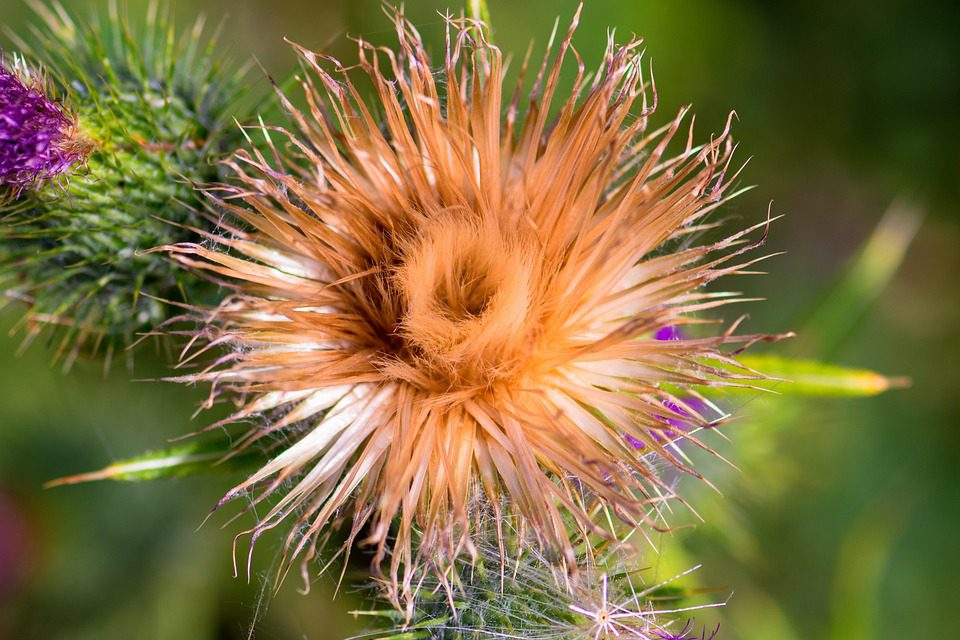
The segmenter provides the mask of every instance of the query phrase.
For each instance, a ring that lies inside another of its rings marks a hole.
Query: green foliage
[[[28,322],[31,335],[54,325],[60,338],[58,353],[75,356],[82,347],[95,352],[103,343],[110,349],[131,344],[136,333],[154,328],[170,315],[164,300],[197,301],[211,286],[148,249],[196,237],[189,227],[213,227],[199,212],[203,208],[196,187],[219,179],[216,161],[240,134],[234,118],[243,116],[252,105],[241,100],[244,73],[224,68],[214,50],[217,39],[204,36],[202,20],[177,39],[169,13],[152,8],[143,27],[135,30],[112,3],[109,13],[89,22],[74,17],[59,4],[35,3],[31,5],[41,20],[29,46],[14,34],[15,41],[49,74],[57,97],[76,118],[78,135],[93,145],[86,163],[60,184],[51,184],[0,209],[0,254],[3,258],[0,273],[13,281],[9,294],[29,304]]]
[[[248,451],[239,453],[233,452],[222,443],[194,442],[184,445],[146,453],[127,459],[116,462],[100,470],[57,479],[46,483],[47,488],[103,480],[109,480],[131,482],[189,476],[217,471],[228,471],[247,468],[263,461],[259,453]]]
[[[849,368],[810,360],[802,360],[772,355],[740,356],[739,361],[747,367],[760,371],[773,379],[754,381],[753,385],[760,388],[770,390],[782,395],[824,397],[851,397],[876,395],[895,387],[905,386],[909,382],[901,378],[890,378],[869,370]],[[754,390],[733,389],[734,393],[755,393]]]
[[[819,358],[832,356],[850,337],[857,325],[885,290],[900,267],[923,219],[922,211],[915,205],[901,200],[892,204],[871,234],[862,244],[843,273],[810,313],[801,327],[798,350]]]

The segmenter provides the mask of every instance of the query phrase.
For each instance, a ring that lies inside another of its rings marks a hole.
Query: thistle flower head
[[[153,3],[145,25],[134,29],[112,2],[110,12],[90,22],[78,19],[60,5],[35,2],[38,21],[31,43],[17,43],[43,66],[50,79],[42,93],[4,72],[5,94],[22,96],[19,102],[3,109],[5,123],[15,113],[33,113],[29,126],[2,127],[4,168],[10,160],[33,166],[44,175],[71,173],[59,188],[42,185],[0,205],[0,274],[15,282],[6,295],[26,302],[30,308],[24,319],[30,339],[49,327],[59,335],[58,351],[67,366],[80,351],[128,346],[138,332],[150,330],[167,318],[167,307],[157,299],[202,299],[210,284],[186,275],[163,256],[146,253],[154,247],[195,237],[189,226],[204,226],[195,185],[221,179],[214,160],[238,133],[234,121],[245,114],[237,98],[242,85],[239,74],[222,68],[199,20],[195,28],[178,39],[163,3]],[[78,163],[72,130],[83,132],[85,163]],[[31,176],[21,172],[11,177],[20,185]],[[34,158],[9,155],[36,153]]]
[[[419,561],[451,561],[472,548],[470,506],[481,492],[523,516],[525,530],[554,562],[576,565],[570,527],[596,533],[591,511],[602,506],[627,523],[665,527],[660,512],[674,490],[657,476],[655,458],[697,476],[671,440],[658,437],[677,420],[688,426],[679,437],[701,446],[692,431],[716,419],[686,399],[701,397],[696,388],[750,378],[723,349],[761,339],[726,331],[719,335],[667,341],[654,338],[663,327],[707,322],[694,314],[739,300],[735,294],[705,292],[703,286],[724,275],[745,271],[749,229],[713,243],[694,243],[709,213],[730,197],[732,144],[728,130],[695,147],[691,130],[676,156],[666,153],[687,111],[659,130],[647,127],[656,99],[641,60],[640,42],[609,43],[599,68],[588,75],[571,44],[576,22],[546,55],[529,93],[506,95],[504,59],[479,22],[448,20],[445,57],[433,62],[413,24],[396,15],[397,50],[359,43],[359,65],[353,69],[300,47],[308,111],[286,104],[296,125],[288,140],[295,153],[275,148],[278,161],[243,151],[230,163],[244,188],[229,190],[218,204],[250,230],[167,248],[183,265],[212,272],[237,292],[205,316],[198,343],[230,352],[207,369],[180,379],[213,382],[215,394],[239,394],[241,410],[219,425],[265,419],[237,441],[239,448],[286,435],[274,458],[224,498],[253,494],[253,506],[272,495],[277,499],[250,532],[254,539],[288,519],[298,522],[287,539],[287,557],[312,558],[333,524],[349,521],[351,542],[364,532],[395,583],[408,589]],[[572,91],[560,97],[560,70],[571,59],[580,64]],[[373,84],[376,104],[365,104],[353,79],[356,72]]]
[[[32,72],[18,56],[9,66],[0,52],[0,189],[7,188],[15,197],[23,189],[38,186],[66,172],[69,168],[83,159],[88,151],[82,141],[74,135],[75,123],[57,102],[48,96],[38,75]]]

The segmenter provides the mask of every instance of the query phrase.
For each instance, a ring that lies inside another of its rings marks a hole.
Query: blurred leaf
[[[742,356],[738,359],[743,365],[777,379],[754,381],[754,386],[774,391],[782,395],[832,397],[852,397],[877,395],[892,388],[901,388],[909,385],[909,380],[901,377],[891,378],[869,370],[849,368],[810,360],[803,360],[767,355]]]
[[[187,476],[218,471],[230,471],[249,466],[252,462],[261,458],[259,452],[248,452],[237,454],[229,449],[227,443],[202,443],[197,442],[148,453],[114,463],[100,470],[59,478],[45,483],[46,488],[103,480],[110,480],[130,482]]]
[[[468,14],[470,18],[482,21],[489,25],[491,22],[489,6],[486,0],[468,0]]]
[[[868,640],[879,637],[877,625],[879,603],[894,546],[903,534],[904,525],[908,516],[908,498],[891,500],[889,492],[880,493],[856,518],[846,530],[835,565],[832,597],[833,617],[828,640]]]
[[[921,223],[922,213],[917,206],[898,200],[892,204],[880,222],[832,289],[819,304],[803,324],[796,344],[805,353],[827,358],[838,349],[855,328],[870,306],[885,289],[903,261],[905,254]]]

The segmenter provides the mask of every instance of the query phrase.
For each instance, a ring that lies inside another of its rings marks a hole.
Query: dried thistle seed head
[[[61,105],[50,96],[41,72],[31,70],[19,56],[14,55],[10,62],[0,51],[0,202],[18,197],[23,190],[40,188],[49,181],[55,179],[86,158],[90,150],[90,144],[77,134],[75,120],[67,114]]]
[[[30,44],[18,42],[49,74],[47,120],[90,141],[83,149],[84,162],[69,162],[78,154],[72,133],[52,137],[44,163],[60,175],[59,183],[22,191],[0,207],[0,275],[9,280],[7,295],[29,304],[24,321],[29,339],[50,328],[58,356],[64,356],[67,366],[80,351],[128,346],[138,332],[151,330],[168,317],[168,307],[157,299],[197,301],[214,287],[176,267],[163,255],[145,253],[156,246],[197,237],[188,226],[213,227],[197,211],[203,208],[194,187],[221,179],[215,160],[240,134],[233,117],[243,117],[245,106],[237,99],[243,84],[239,74],[223,68],[201,23],[177,39],[170,14],[155,3],[145,25],[134,29],[113,5],[110,12],[89,23],[74,17],[59,4],[35,3],[38,23]],[[12,150],[32,146],[37,136],[30,128],[3,129],[12,137]]]
[[[716,418],[691,401],[702,386],[739,384],[752,377],[725,350],[766,338],[734,335],[735,327],[712,337],[658,340],[654,334],[665,327],[710,322],[697,314],[741,299],[735,294],[705,292],[704,285],[750,265],[739,256],[760,243],[746,238],[764,224],[713,243],[695,243],[709,213],[730,197],[732,144],[728,129],[698,148],[690,142],[671,158],[666,149],[681,127],[686,111],[660,130],[648,130],[654,94],[644,75],[639,41],[609,45],[594,75],[579,74],[568,97],[558,96],[561,65],[575,55],[571,46],[576,18],[555,52],[548,51],[529,95],[505,98],[503,54],[485,38],[484,24],[448,20],[446,53],[438,73],[413,25],[396,14],[397,50],[359,43],[359,65],[350,69],[301,47],[308,112],[286,103],[297,129],[287,135],[295,156],[278,166],[257,153],[240,152],[231,164],[243,186],[219,204],[251,231],[167,248],[184,266],[217,274],[237,292],[205,316],[197,344],[231,351],[209,368],[180,380],[212,382],[215,395],[238,397],[242,409],[220,425],[267,416],[236,442],[241,449],[281,433],[291,438],[271,461],[223,499],[253,494],[253,506],[272,495],[276,500],[251,532],[253,539],[286,521],[297,521],[287,540],[287,558],[312,559],[333,524],[350,522],[350,542],[365,532],[402,599],[421,560],[444,566],[472,548],[471,506],[481,490],[520,514],[534,543],[558,563],[576,566],[571,534],[598,529],[589,514],[599,506],[628,523],[665,527],[660,511],[674,490],[656,474],[656,459],[695,475],[664,430],[683,422],[676,436],[702,447],[693,432]],[[354,83],[357,72],[376,89],[375,105],[365,104]]]

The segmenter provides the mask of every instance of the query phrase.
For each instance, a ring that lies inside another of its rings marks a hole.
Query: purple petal
[[[672,325],[662,327],[654,333],[654,340],[667,341],[680,340],[684,337],[682,332],[679,327]]]
[[[57,102],[51,100],[38,88],[27,86],[16,73],[8,70],[0,59],[0,185],[11,185],[16,193],[25,188],[61,175],[80,159],[80,153],[67,149],[72,123]]]

